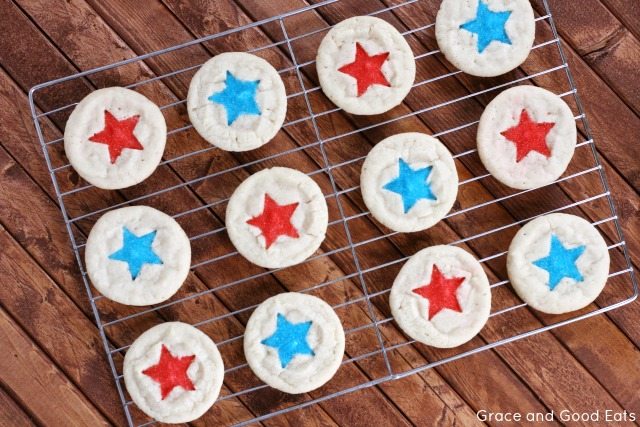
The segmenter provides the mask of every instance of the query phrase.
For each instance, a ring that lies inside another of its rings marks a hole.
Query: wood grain
[[[3,309],[0,309],[0,344],[6,355],[0,359],[0,368],[3,373],[3,383],[10,388],[21,402],[28,402],[29,409],[40,422],[46,425],[63,425],[86,426],[110,425],[107,421],[83,395],[66,378],[33,343],[30,339],[12,320]],[[5,249],[15,245],[3,229],[0,233],[0,241]],[[55,396],[55,400],[48,397]]]
[[[2,305],[65,381],[117,425],[122,421],[83,289],[42,158],[35,140],[25,93],[35,83],[115,61],[230,28],[304,5],[294,0],[272,3],[247,0],[214,3],[170,0],[139,5],[131,2],[51,1],[3,0],[0,4],[0,28],[10,38],[0,48],[0,110],[15,113],[0,141],[2,220],[13,242],[13,263],[3,264],[2,277],[18,277],[17,293],[0,293]],[[386,424],[443,425],[474,425],[477,409],[536,411],[567,409],[581,411],[604,407],[639,411],[640,355],[639,302],[612,313],[395,381],[266,421],[270,425],[368,425],[372,419]],[[578,19],[571,5],[552,5],[579,86],[591,89],[582,93],[620,212],[630,248],[640,248],[637,147],[618,143],[640,133],[637,98],[627,72],[637,66],[637,22],[630,22],[636,6],[617,0],[591,0]],[[113,347],[124,346],[152,324],[177,318],[193,323],[256,304],[272,293],[302,289],[353,272],[353,258],[342,251],[300,267],[257,278],[232,290],[214,290],[222,284],[260,271],[237,257],[195,270],[177,297],[208,291],[205,296],[121,323],[106,330]],[[126,201],[166,185],[179,185],[190,179],[256,160],[267,154],[312,143],[309,123],[288,127],[266,149],[235,155],[213,151],[160,168],[151,183],[119,192],[84,191],[65,200],[72,215]],[[54,93],[43,93],[37,104],[46,110],[77,100],[97,86],[124,85],[202,62],[217,52],[261,45],[282,39],[277,26],[266,26],[65,85]],[[281,164],[311,172],[323,164],[318,148],[307,148],[274,162],[266,162],[182,188],[147,202],[172,214],[193,207],[199,211],[180,220],[191,236],[223,225],[225,197],[243,178],[267,165]],[[424,246],[476,233],[479,220],[489,229],[530,215],[532,206],[515,201],[487,207],[476,215],[460,215],[419,236],[397,236],[357,249],[363,262],[373,265],[412,253]],[[294,398],[266,390],[216,405],[198,424],[236,422],[386,374],[380,358],[346,365],[324,391]],[[456,125],[436,114],[426,114],[389,126],[354,135],[349,144],[334,144],[329,152],[333,162],[359,156],[388,132],[419,129],[431,133]],[[420,97],[431,103],[479,90],[486,82],[458,76],[441,84],[416,91],[397,112],[406,113],[420,107]],[[525,309],[493,320],[470,347],[556,320]],[[311,29],[380,7],[380,2],[349,0],[300,17],[290,27]],[[594,191],[588,179],[578,179],[533,197],[541,211],[561,202],[579,201]],[[191,74],[187,73],[139,88],[161,106],[184,98]],[[442,357],[447,353],[411,346],[389,353],[394,369],[400,372]],[[490,179],[462,186],[457,210],[506,194]],[[385,298],[376,298],[372,314],[360,303],[338,313],[346,325],[357,326],[389,315]],[[314,293],[333,304],[345,303],[363,296],[358,280],[344,280]],[[433,15],[438,2],[422,0],[408,14],[401,9],[383,17],[401,27]],[[193,252],[195,262],[233,250],[226,238],[218,233],[197,242]],[[217,342],[240,334],[248,312],[203,327]],[[192,130],[170,138],[165,159],[208,146]],[[338,134],[372,122],[336,113],[320,123],[323,132]],[[502,251],[511,236],[507,232],[466,246],[480,257]],[[446,111],[461,120],[475,119],[491,96],[485,96]],[[373,334],[350,335],[346,353],[352,357],[378,345]],[[354,236],[361,240],[387,232],[365,217],[349,224]],[[256,382],[244,367],[225,379],[225,394]],[[385,289],[396,271],[393,267],[365,277],[370,290]],[[48,140],[60,137],[66,116],[63,112],[42,121]],[[359,163],[335,171],[339,189],[356,185]],[[119,319],[136,311],[100,300],[99,307],[107,321]],[[533,54],[523,67],[506,78],[514,78],[548,65],[546,55]],[[319,254],[345,245],[344,230],[333,226]],[[278,68],[292,65],[286,49],[274,48],[261,53]],[[221,348],[228,367],[244,363],[240,346],[231,343]],[[462,179],[483,173],[476,159],[464,159],[457,165]],[[447,137],[444,142],[458,152],[468,149],[473,132]],[[166,111],[170,128],[189,124],[183,105]],[[357,192],[347,192],[341,200],[348,214],[365,209]],[[30,413],[37,412],[10,387],[12,395],[0,400],[3,409],[22,405]],[[414,49],[435,49],[433,35],[419,33],[409,40]],[[517,301],[507,286],[496,290],[494,310]],[[593,219],[601,218],[608,206],[598,203],[581,206],[579,212]],[[58,174],[67,191],[85,185],[71,170]],[[506,274],[499,258],[486,264],[492,281],[502,280]],[[392,323],[381,328],[388,345],[405,339]],[[599,305],[621,296],[621,278],[614,279]],[[96,217],[76,223],[74,234],[81,244]],[[452,68],[434,57],[422,71],[441,74]],[[292,98],[288,119],[303,117],[307,108]],[[294,72],[283,75],[289,94],[300,89]],[[41,309],[24,310],[26,300],[56,302]],[[49,151],[57,165],[67,162],[59,144]],[[561,84],[551,78],[539,78],[533,82],[561,91]],[[65,335],[69,346],[56,352],[56,335]],[[574,171],[587,165],[587,157],[575,156]],[[92,386],[93,368],[104,365],[100,379]],[[325,175],[317,178],[325,193],[332,191]],[[305,70],[305,86],[314,86],[315,76]],[[302,55],[314,52],[313,43],[299,46]],[[317,108],[332,108],[321,98],[312,100]],[[584,24],[602,16],[602,22],[595,29]],[[605,224],[600,229],[613,240],[612,228]],[[540,37],[550,34],[547,24],[542,22]],[[23,213],[32,210],[50,222]],[[336,216],[336,203],[330,199],[330,211]],[[39,55],[24,54],[26,45]]]

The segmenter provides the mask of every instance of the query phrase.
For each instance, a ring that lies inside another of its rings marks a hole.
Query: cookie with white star
[[[539,311],[552,314],[559,314],[581,309],[595,300],[603,289],[608,277],[610,259],[607,244],[596,228],[583,218],[568,214],[554,213],[536,218],[520,229],[511,242],[507,258],[508,275],[514,289],[523,301]]]
[[[166,322],[151,328],[138,337],[127,351],[124,359],[123,372],[126,388],[135,404],[145,413],[160,422],[169,423],[185,423],[199,418],[211,407],[217,398],[223,384],[224,370],[223,360],[214,342],[200,330],[190,325],[179,322]]]
[[[436,37],[440,50],[452,64],[467,74],[483,77],[497,76],[508,72],[516,68],[527,59],[535,38],[535,23],[533,10],[528,0],[443,0],[436,18]]]
[[[255,149],[269,142],[277,133],[286,118],[287,100],[284,84],[279,74],[266,60],[251,54],[240,52],[229,52],[217,55],[206,62],[194,76],[190,84],[187,99],[187,108],[190,120],[198,133],[210,143],[224,150],[237,152]]]
[[[161,160],[165,147],[167,131],[165,120],[158,106],[144,96],[134,91],[120,87],[111,87],[94,91],[80,101],[71,114],[65,126],[64,139],[65,153],[75,171],[86,181],[101,189],[117,189],[129,187],[141,182],[152,174]]]
[[[319,81],[323,91],[330,100],[346,112],[359,115],[368,115],[381,114],[399,105],[409,92],[415,79],[415,59],[410,47],[402,35],[390,24],[379,18],[367,16],[357,16],[343,21],[334,26],[323,39],[318,49],[316,63]]]
[[[488,104],[480,119],[477,134],[477,145],[480,158],[485,167],[496,179],[513,188],[520,189],[528,189],[540,187],[552,183],[564,173],[574,154],[577,137],[577,130],[574,116],[569,106],[558,96],[547,90],[532,86],[517,86],[501,93]]]
[[[297,170],[281,167],[274,167],[253,174],[239,185],[232,195],[227,206],[225,222],[229,237],[239,253],[254,264],[267,268],[282,268],[300,263],[314,253],[320,246],[324,239],[328,223],[328,211],[325,198],[319,186],[308,176]]]
[[[106,213],[96,222],[89,234],[85,249],[85,258],[86,270],[93,285],[102,295],[112,300],[123,304],[139,306],[156,304],[166,300],[176,293],[186,278],[190,268],[191,252],[189,239],[178,223],[171,217],[156,209],[146,206],[133,206],[116,209]]]
[[[393,317],[404,332],[417,341],[437,348],[449,348],[459,346],[472,339],[482,329],[489,317],[491,305],[491,295],[489,281],[481,265],[473,255],[458,247],[441,245],[425,248],[414,255],[405,263],[394,281],[390,294],[390,305]]]
[[[420,133],[404,133],[391,136],[378,143],[369,153],[363,165],[361,175],[361,189],[364,201],[374,217],[380,222],[393,230],[403,232],[413,232],[427,229],[445,217],[452,207],[456,199],[458,188],[458,176],[452,155],[440,141],[428,135]]]
[[[281,391],[292,394],[305,393],[320,387],[330,380],[340,367],[345,347],[345,337],[343,328],[339,318],[331,307],[321,299],[310,295],[292,292],[277,295],[266,300],[255,309],[247,323],[244,338],[244,351],[247,362],[254,373],[268,385]]]

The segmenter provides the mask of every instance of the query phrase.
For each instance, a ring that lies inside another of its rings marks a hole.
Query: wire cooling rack
[[[123,388],[122,357],[131,342],[147,328],[165,320],[181,320],[201,328],[216,341],[225,361],[225,385],[215,407],[227,423],[247,424],[414,373],[622,306],[637,298],[638,287],[608,186],[581,103],[558,36],[548,4],[544,0],[545,14],[536,18],[538,36],[533,51],[521,70],[498,79],[474,80],[447,66],[433,42],[433,26],[424,10],[426,0],[410,0],[398,3],[369,2],[362,14],[376,15],[396,25],[416,52],[418,71],[415,86],[403,105],[387,115],[370,118],[352,118],[328,102],[317,85],[314,61],[317,44],[334,22],[344,17],[339,12],[350,0],[325,0],[298,10],[126,60],[41,84],[31,89],[29,98],[36,129],[129,426],[154,423],[137,409]],[[88,280],[83,261],[84,242],[92,224],[107,210],[130,204],[149,204],[174,216],[188,232],[193,248],[192,274],[178,294],[166,303],[151,307],[124,307],[97,295]],[[599,228],[607,240],[612,258],[611,278],[597,302],[584,310],[564,316],[546,316],[527,309],[507,285],[504,262],[509,241],[520,225],[537,216],[557,210],[582,215]],[[74,105],[92,89],[114,85],[125,86],[143,93],[160,105],[170,127],[166,154],[154,176],[139,186],[116,192],[101,191],[77,178],[63,154],[61,131]],[[483,105],[500,91],[517,84],[536,84],[557,92],[573,108],[581,136],[569,171],[555,183],[536,190],[510,192],[492,179],[478,162],[474,141],[475,128]],[[237,44],[245,35],[265,43],[248,50],[276,64],[287,86],[289,113],[278,138],[265,147],[248,154],[224,153],[200,140],[186,118],[184,101],[189,80],[206,58]],[[478,338],[456,349],[439,350],[413,343],[394,326],[388,308],[388,295],[393,278],[404,261],[423,246],[443,243],[463,246],[476,253],[492,280],[493,307],[490,319]],[[250,265],[231,247],[224,232],[223,209],[234,187],[250,173],[276,164],[300,168],[321,185],[330,209],[329,232],[321,250],[299,266],[267,271]],[[242,353],[242,328],[252,310],[267,297],[286,290],[313,293],[333,304],[345,327],[347,346],[343,363],[335,378],[318,391],[299,396],[281,395],[263,384],[250,372]],[[454,154],[461,177],[458,203],[444,221],[429,231],[407,235],[390,232],[370,218],[358,191],[358,170],[371,144],[395,132],[408,130],[428,132],[442,139]],[[211,421],[223,422],[210,413]]]

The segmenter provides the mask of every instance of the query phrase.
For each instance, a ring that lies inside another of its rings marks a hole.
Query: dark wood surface
[[[0,425],[124,425],[124,417],[29,112],[26,92],[35,84],[166,47],[305,6],[303,0],[163,1],[90,0],[0,0],[0,110],[2,115],[0,139],[0,277],[0,349]],[[628,411],[640,416],[640,305],[637,301],[621,309],[393,381],[263,421],[268,425],[479,425],[475,412],[559,412]],[[640,259],[640,92],[638,85],[640,62],[640,4],[635,0],[586,0],[579,2],[549,0],[568,59],[582,97],[636,269]],[[258,303],[274,293],[300,289],[354,272],[349,254],[340,253],[260,278],[249,285],[210,294],[187,307],[173,306],[108,329],[108,336],[114,347],[125,345],[150,326],[172,318],[193,323]],[[538,213],[515,198],[489,207],[476,215],[461,215],[415,236],[398,235],[363,247],[358,256],[369,266],[413,253],[421,247],[474,234],[480,220],[488,230],[593,195],[593,180],[581,177],[533,195]],[[214,41],[74,82],[43,98],[38,107],[46,110],[76,101],[95,87],[127,84],[205,61],[215,53],[261,45],[283,38],[278,26],[265,26],[224,40]],[[260,158],[269,150],[234,155],[215,150],[158,169],[152,181],[118,192],[87,191],[65,200],[72,215],[122,202],[161,188]],[[293,398],[268,390],[219,403],[194,425],[230,424],[386,374],[380,359],[345,365],[324,390]],[[364,155],[374,143],[391,132],[414,130],[434,133],[477,118],[494,93],[458,106],[405,119],[386,128],[359,133],[329,152],[333,162]],[[558,64],[551,56],[536,51],[520,69],[489,82],[458,75],[433,87],[416,89],[389,117],[396,116],[530,73]],[[243,178],[265,165],[240,168],[215,180],[184,187],[150,203],[171,214],[226,198]],[[344,0],[338,4],[294,19],[286,25],[298,34],[394,3],[386,0]],[[559,320],[524,308],[492,320],[465,349]],[[203,267],[190,276],[177,297],[209,289],[259,270],[237,259],[217,267]],[[161,105],[185,99],[190,73],[142,87],[140,91]],[[456,208],[463,209],[510,193],[490,179],[463,185]],[[422,346],[408,347],[389,353],[395,370],[404,371],[448,355]],[[421,0],[408,9],[386,17],[401,29],[432,21],[439,1]],[[217,205],[189,216],[182,224],[191,236],[223,225],[224,208]],[[269,148],[280,151],[312,143],[309,123],[284,129]],[[363,296],[357,280],[344,280],[315,294],[335,305]],[[218,342],[240,334],[247,317],[246,313],[207,325],[204,330]],[[273,162],[311,172],[322,164],[321,153],[314,147]],[[336,114],[318,122],[324,131],[339,134],[376,121]],[[168,159],[206,146],[192,130],[173,137],[164,156]],[[194,263],[231,250],[229,240],[217,235],[194,246]],[[464,246],[481,257],[503,251],[515,230]],[[611,279],[604,294],[589,309],[621,299],[628,287],[627,276]],[[338,313],[347,328],[370,322],[366,305],[356,304]],[[245,368],[225,378],[225,392],[234,392],[259,383]],[[350,339],[346,351],[350,357],[375,349],[376,337],[369,332]],[[379,225],[367,219],[349,224],[360,241],[385,233]],[[442,139],[455,153],[473,148],[473,129]],[[420,64],[419,73],[436,76],[453,70],[438,54]],[[336,180],[341,189],[356,185],[360,163],[336,170]],[[465,158],[457,164],[461,180],[485,173],[477,159]],[[432,30],[410,37],[415,52],[436,49]],[[48,140],[62,136],[64,117],[55,115],[42,122]],[[605,218],[608,207],[603,202],[583,205],[576,212],[593,220]],[[332,226],[321,250],[326,252],[346,244],[344,231]],[[105,321],[121,318],[134,310],[101,300]],[[493,310],[518,303],[506,285],[494,293]],[[373,291],[387,288],[396,269],[367,276]],[[292,65],[284,51],[276,48],[263,53],[278,69]],[[341,199],[347,213],[362,211],[362,199],[354,191]],[[561,93],[566,87],[556,75],[534,78],[534,82]],[[188,124],[184,108],[166,112],[170,129]],[[569,173],[588,167],[591,154],[578,148]],[[492,283],[505,279],[504,261],[486,264]],[[225,362],[243,364],[240,345],[223,351]],[[391,325],[383,329],[385,341],[393,344],[407,339]],[[85,185],[70,171],[60,174],[67,190]],[[314,57],[313,41],[301,41],[301,63]],[[90,229],[92,221],[78,221],[73,232],[81,241]],[[289,104],[290,118],[303,117],[305,105]],[[547,21],[537,26],[540,41],[551,35]],[[284,74],[289,93],[295,92],[296,74]],[[389,316],[384,303],[374,304],[375,316]],[[62,149],[52,148],[53,161],[64,162]],[[606,223],[600,230],[613,242],[613,229]],[[325,192],[331,192],[327,177],[317,179]],[[311,68],[304,73],[305,84],[315,81]],[[324,99],[313,99],[321,109],[332,108]],[[544,14],[541,0],[532,2],[538,14]]]

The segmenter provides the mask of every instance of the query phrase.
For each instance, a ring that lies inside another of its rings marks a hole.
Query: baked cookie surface
[[[610,258],[606,242],[594,226],[581,217],[560,213],[554,213],[535,218],[520,229],[510,244],[507,259],[507,267],[510,280],[514,289],[522,299],[532,307],[545,313],[559,314],[580,309],[588,305],[595,300],[605,286],[608,277]]]
[[[482,328],[488,319],[491,306],[491,293],[488,279],[481,265],[471,254],[457,247],[441,245],[425,248],[414,255],[407,261],[398,274],[391,289],[390,298],[390,306],[394,319],[405,333],[415,340],[428,345],[441,348],[456,347],[472,339]]]
[[[143,412],[161,422],[170,423],[182,423],[191,421],[200,417],[213,405],[219,394],[223,382],[224,372],[223,360],[214,342],[200,330],[190,325],[179,322],[166,322],[151,328],[138,337],[127,351],[124,360],[123,370],[125,385],[133,401]]]
[[[277,295],[266,300],[253,312],[247,324],[244,339],[244,350],[247,361],[253,372],[268,385],[284,392],[294,394],[304,393],[320,387],[331,379],[340,366],[344,354],[345,338],[341,323],[334,311],[326,302],[314,296],[292,292]]]
[[[106,297],[119,303],[138,306],[155,304],[166,300],[176,293],[186,278],[190,268],[191,256],[190,241],[180,226],[174,219],[160,211],[146,206],[132,206],[114,210],[106,213],[94,225],[88,237],[85,249],[85,262],[88,275],[95,288]]]
[[[78,174],[89,183],[103,189],[116,189],[125,188],[140,183],[152,174],[161,160],[165,147],[167,130],[165,121],[161,111],[156,105],[144,96],[134,91],[119,87],[111,87],[94,91],[81,100],[72,112],[65,126],[64,139],[65,154]]]
[[[240,254],[253,263],[266,268],[279,268],[297,264],[305,260],[317,250],[324,239],[328,223],[328,211],[325,198],[320,188],[311,178],[297,170],[283,167],[275,167],[255,173],[241,183],[231,196],[227,206],[225,222],[230,239]]]
[[[501,93],[488,104],[481,117],[477,134],[477,143],[479,156],[485,167],[496,179],[513,188],[520,189],[537,188],[554,182],[565,172],[573,156],[576,147],[577,131],[574,115],[568,105],[558,96],[544,89],[531,86],[517,86]]]
[[[374,217],[383,224],[395,231],[406,232],[420,231],[429,228],[445,217],[455,202],[458,190],[458,177],[453,157],[445,146],[435,138],[421,133],[404,133],[391,136],[378,143],[369,153],[363,165],[361,175],[361,189],[364,201]]]
[[[401,103],[412,87],[415,77],[415,61],[412,51],[405,39],[392,25],[378,18],[366,16],[357,16],[343,21],[334,26],[323,39],[318,49],[316,64],[319,80],[323,91],[331,101],[348,113],[363,115],[379,114],[387,111]]]
[[[443,0],[436,18],[436,36],[439,48],[448,60],[455,66],[464,72],[475,76],[488,77],[504,74],[516,68],[526,60],[532,47],[535,36],[535,23],[533,10],[528,0]]]
[[[187,108],[190,120],[198,133],[211,144],[228,151],[245,151],[255,149],[269,142],[277,133],[286,118],[287,100],[284,84],[279,74],[266,60],[251,54],[240,52],[229,52],[217,55],[209,60],[200,68],[191,81],[187,98]]]

